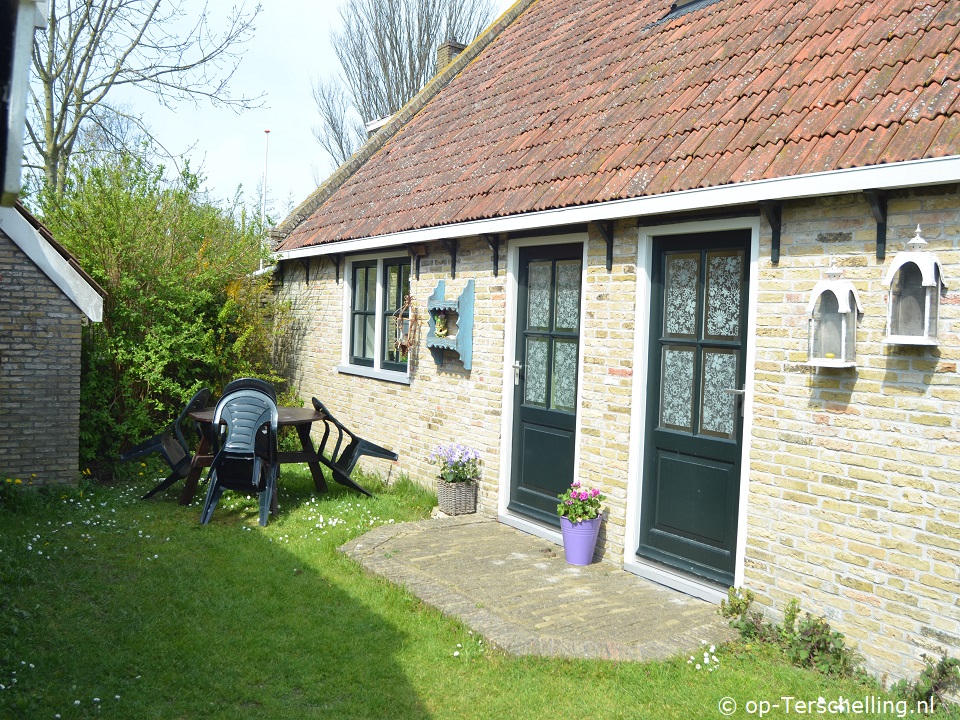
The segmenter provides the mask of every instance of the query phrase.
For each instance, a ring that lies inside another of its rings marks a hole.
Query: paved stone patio
[[[365,569],[403,586],[430,605],[457,618],[499,648],[512,654],[627,660],[651,660],[695,652],[703,643],[716,644],[736,637],[714,605],[655,584],[603,562],[584,567],[567,566],[560,546],[481,516],[471,515],[381,526],[342,546],[341,551],[360,562]]]

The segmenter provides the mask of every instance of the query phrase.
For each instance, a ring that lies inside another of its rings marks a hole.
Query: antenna
[[[266,242],[267,235],[265,227],[265,211],[267,192],[267,176],[269,145],[269,139],[270,129],[264,130],[265,136],[265,144],[264,163],[262,183],[261,214],[260,218],[261,226],[261,230],[264,234],[262,242]],[[261,257],[260,264],[260,270],[263,271],[263,261]]]

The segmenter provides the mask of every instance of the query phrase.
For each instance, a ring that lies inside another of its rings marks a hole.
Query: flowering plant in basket
[[[480,473],[480,454],[476,449],[465,446],[459,443],[437,446],[430,455],[430,463],[438,465],[441,478],[448,482],[465,482],[479,479]]]
[[[557,512],[560,517],[565,517],[572,523],[577,523],[590,519],[597,518],[602,510],[600,504],[604,497],[598,488],[585,485],[579,480],[574,480],[570,487],[562,494],[558,496],[560,502],[557,506]]]

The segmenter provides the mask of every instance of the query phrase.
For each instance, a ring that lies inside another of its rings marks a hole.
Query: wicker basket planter
[[[438,504],[440,511],[448,515],[455,515],[476,513],[478,485],[476,481],[454,482],[449,482],[439,477],[437,483]]]

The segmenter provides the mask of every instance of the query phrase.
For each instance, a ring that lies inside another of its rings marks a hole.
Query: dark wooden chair
[[[323,420],[325,427],[318,451],[320,462],[330,468],[333,479],[339,483],[352,488],[368,496],[373,496],[349,477],[360,457],[367,456],[386,459],[394,461],[398,460],[398,454],[357,436],[336,419],[318,398],[312,398],[313,407],[324,416]],[[332,446],[328,448],[328,441]]]
[[[138,459],[154,453],[160,453],[171,469],[170,474],[141,498],[145,500],[172,485],[178,480],[186,477],[189,472],[193,456],[191,449],[200,438],[203,429],[188,417],[189,413],[203,409],[207,404],[211,394],[209,389],[203,388],[194,395],[177,418],[161,433],[142,442],[129,450],[120,457],[121,462]],[[196,433],[192,446],[187,442],[186,436]]]
[[[201,524],[207,524],[224,490],[228,489],[245,493],[257,493],[259,497],[259,524],[266,527],[270,512],[276,510],[276,485],[279,466],[277,450],[278,409],[274,397],[256,383],[235,381],[228,385],[214,412],[212,426],[215,430],[213,446],[214,455],[208,474],[208,489],[200,520]]]

